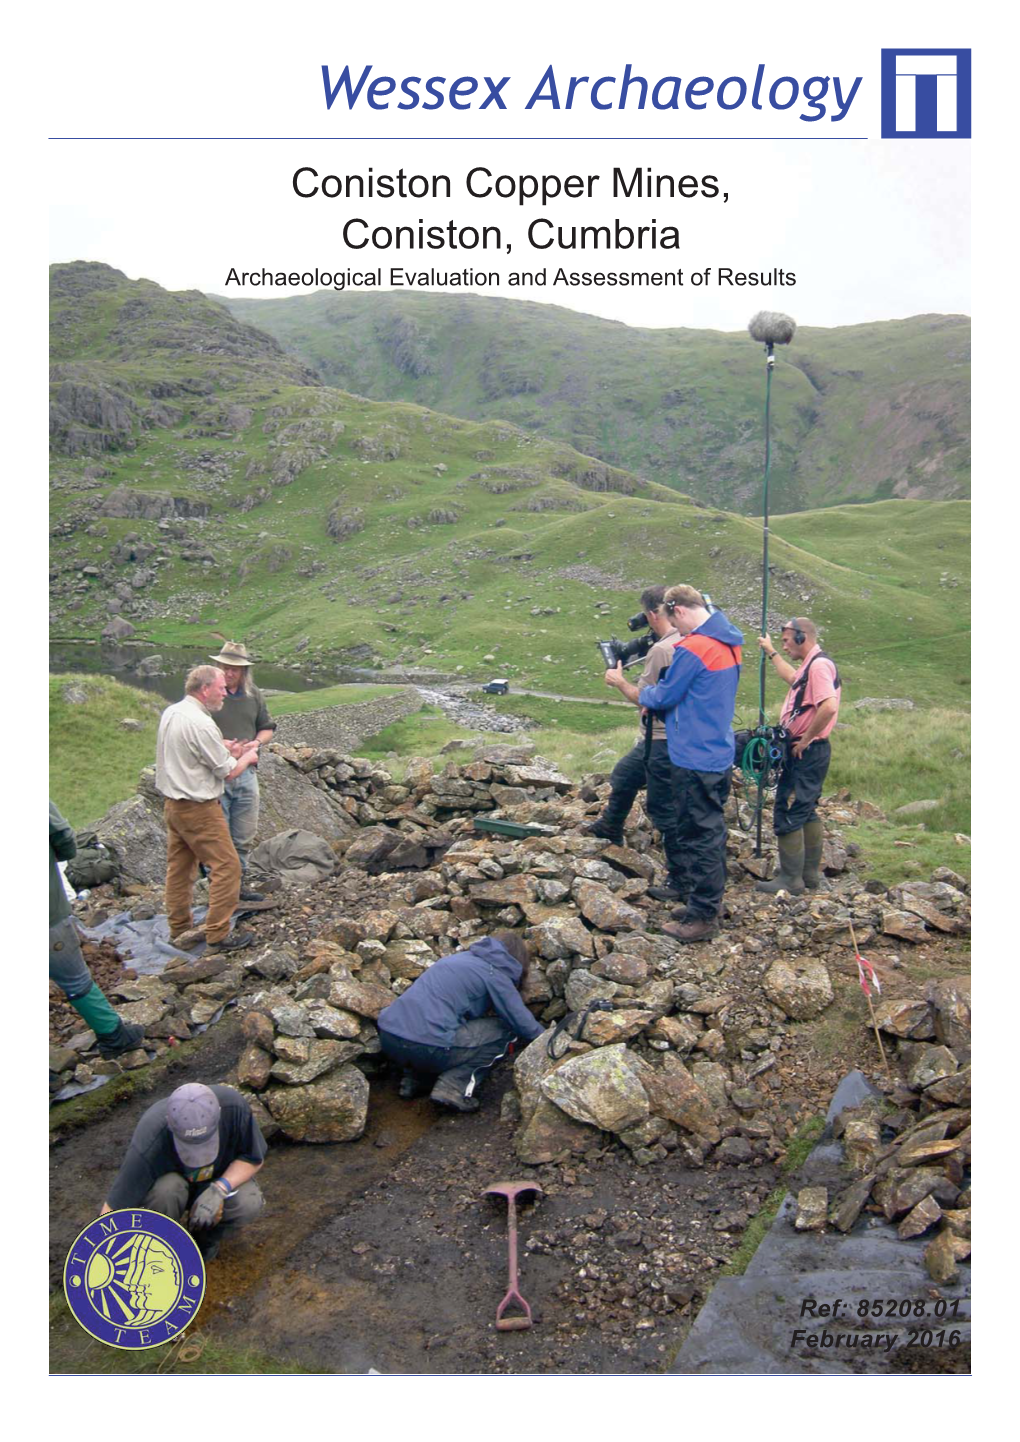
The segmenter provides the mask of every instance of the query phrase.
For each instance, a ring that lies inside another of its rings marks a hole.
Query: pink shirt
[[[797,686],[813,657],[820,656],[820,647],[816,644],[803,660],[796,674],[781,714],[780,722],[795,738],[803,735],[812,723],[817,707],[827,698],[836,698],[836,710],[824,727],[812,740],[828,738],[837,721],[841,690],[835,686],[836,666],[828,657],[822,657],[811,664],[806,686],[800,705],[804,708],[797,717],[790,719],[798,693]]]

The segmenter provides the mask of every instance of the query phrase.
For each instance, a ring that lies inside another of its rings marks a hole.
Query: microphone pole
[[[771,465],[771,422],[770,409],[772,376],[775,365],[775,344],[790,344],[797,326],[791,318],[781,313],[761,311],[757,313],[749,323],[748,329],[752,338],[764,344],[766,359],[766,388],[764,418],[765,434],[765,460],[763,484],[763,539],[762,596],[760,635],[768,635],[769,557],[770,520],[769,511],[769,485]],[[760,649],[759,662],[759,729],[764,728],[766,720],[765,699],[766,654]],[[761,781],[756,812],[756,831],[755,854],[759,858],[762,854],[762,806]]]

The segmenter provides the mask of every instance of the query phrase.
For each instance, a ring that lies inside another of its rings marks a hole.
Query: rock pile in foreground
[[[648,818],[635,805],[622,846],[589,836],[578,827],[598,813],[609,787],[603,775],[573,784],[527,745],[480,744],[466,760],[460,749],[443,769],[413,760],[399,783],[379,764],[331,749],[272,747],[269,790],[282,773],[293,804],[306,795],[334,819],[328,849],[340,861],[336,873],[314,886],[287,886],[281,910],[253,919],[261,944],[239,958],[182,958],[157,977],[126,978],[109,989],[127,1018],[145,1023],[151,1051],[184,1039],[234,1001],[245,1014],[246,1041],[237,1081],[257,1099],[267,1129],[301,1141],[337,1141],[362,1134],[370,1075],[379,1049],[374,1023],[380,1010],[440,957],[502,927],[521,928],[537,958],[523,996],[547,1029],[515,1062],[515,1091],[505,1100],[521,1161],[533,1164],[588,1152],[617,1137],[640,1165],[678,1151],[691,1166],[717,1160],[757,1167],[779,1155],[787,1131],[779,1106],[776,1069],[792,1041],[789,1024],[813,1020],[833,1002],[833,977],[850,960],[850,923],[862,946],[880,935],[915,943],[969,928],[967,884],[949,870],[891,889],[853,875],[839,827],[857,819],[857,809],[840,799],[825,805],[827,890],[797,898],[758,895],[751,882],[771,869],[771,858],[755,858],[740,795],[728,803],[728,888],[723,932],[711,943],[685,948],[661,931],[670,909],[649,898],[648,886],[663,879]],[[146,1063],[146,1049],[113,1063],[90,1060],[91,1035],[78,1034],[56,1056],[64,1080]],[[516,840],[475,830],[480,814],[541,829]],[[138,914],[159,904],[158,892],[126,885]],[[89,901],[93,919],[116,893],[101,886]],[[925,1041],[920,1011],[908,1041]]]
[[[841,1138],[852,1181],[831,1199],[825,1187],[807,1188],[798,1195],[797,1228],[815,1230],[829,1226],[848,1233],[865,1211],[895,1223],[902,1239],[930,1235],[923,1258],[935,1283],[950,1284],[958,1279],[958,1263],[970,1256],[971,1068],[971,1018],[969,978],[957,978],[930,985],[925,994],[876,1005],[876,1019],[905,1074],[906,1082],[894,1085],[886,1098],[874,1098],[841,1114],[833,1130]]]

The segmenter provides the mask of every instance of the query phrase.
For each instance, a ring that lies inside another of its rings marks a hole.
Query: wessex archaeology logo
[[[881,84],[881,137],[923,139],[971,137],[971,49],[922,49],[882,49]]]
[[[94,1221],[82,1231],[68,1253],[64,1273],[65,1296],[78,1323],[97,1340],[124,1350],[145,1349],[167,1342],[191,1324],[202,1302],[205,1285],[204,1261],[191,1235],[175,1221],[143,1208],[116,1210]]]

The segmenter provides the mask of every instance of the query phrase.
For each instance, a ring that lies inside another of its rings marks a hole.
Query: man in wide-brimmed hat
[[[219,655],[209,658],[222,668],[227,689],[222,709],[213,715],[230,753],[237,755],[272,738],[277,724],[271,719],[262,694],[253,681],[251,656],[244,644],[228,640]],[[225,784],[221,802],[242,869],[241,901],[254,902],[262,900],[261,894],[244,889],[243,873],[247,865],[247,857],[257,831],[259,815],[259,789],[256,766],[252,765],[234,780]]]

